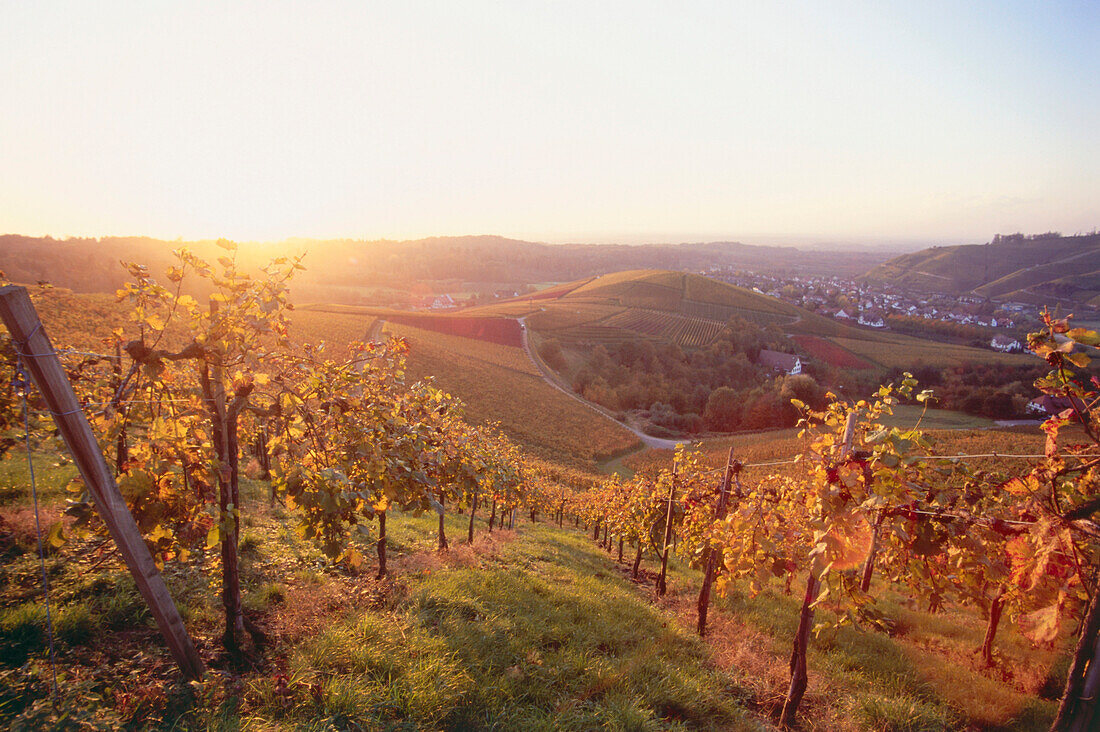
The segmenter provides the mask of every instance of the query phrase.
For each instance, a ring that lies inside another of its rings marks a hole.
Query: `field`
[[[658,311],[635,308],[602,320],[599,324],[604,327],[619,328],[676,342],[683,346],[694,347],[703,346],[711,342],[725,326],[723,322],[699,318],[694,318]]]
[[[945,410],[931,410],[920,425],[933,443],[933,454],[944,455],[1000,453],[1005,454],[1042,454],[1045,438],[1037,427],[1020,427],[990,430],[991,422]],[[725,465],[730,448],[734,447],[734,458],[745,464],[780,462],[796,456],[803,447],[796,428],[729,436],[704,440],[696,444],[706,465],[717,468]],[[670,450],[647,449],[625,457],[621,462],[630,472],[650,472],[671,466],[673,454]],[[980,469],[996,472],[1019,470],[1028,463],[1017,459],[983,458],[971,462]],[[917,406],[896,406],[894,418],[885,418],[884,423],[910,429],[916,424],[920,411]],[[746,479],[774,473],[795,475],[802,468],[796,466],[777,465],[762,467],[745,467]]]
[[[760,294],[693,274],[658,270],[634,270],[606,275],[555,289],[555,297],[533,301],[530,296],[500,304],[472,309],[471,313],[487,315],[523,314],[521,303],[539,306],[527,321],[530,328],[547,338],[555,338],[568,343],[616,342],[645,336],[673,341],[687,347],[702,346],[714,340],[730,318],[736,316],[763,327],[775,327],[793,323],[801,314],[797,308]]]
[[[52,343],[101,353],[112,342],[111,329],[125,324],[125,311],[120,309],[115,295],[79,293],[60,288],[39,289],[31,285],[28,289],[40,318]]]
[[[935,247],[900,256],[878,266],[865,275],[870,279],[929,291],[963,293],[970,290],[985,297],[1001,299],[1015,299],[1033,289],[1043,289],[1063,279],[1076,280],[1086,288],[1082,293],[1075,292],[1076,287],[1068,288],[1058,294],[1073,299],[1089,297],[1096,281],[1095,274],[1100,268],[1100,239],[1094,233],[1082,236],[1039,236],[1034,238],[1010,237],[985,245]]]
[[[631,582],[627,567],[594,546],[589,534],[522,519],[517,531],[488,534],[479,518],[477,541],[440,553],[433,550],[434,515],[406,516],[394,510],[389,525],[393,577],[385,582],[326,560],[298,534],[296,510],[267,500],[268,485],[246,480],[242,488],[240,548],[246,607],[269,637],[261,665],[233,669],[219,652],[219,596],[207,573],[217,551],[198,549],[188,562],[167,565],[165,577],[200,651],[215,672],[196,684],[180,683],[137,591],[107,543],[90,542],[46,549],[65,721],[76,728],[89,716],[108,729],[534,729],[755,730],[772,728],[787,684],[790,641],[801,604],[779,577],[753,598],[735,590],[715,601],[708,640],[691,632],[700,574],[673,558],[668,596],[653,601],[653,556],[646,556],[641,582]],[[998,635],[996,667],[984,668],[974,653],[985,627],[980,613],[951,605],[933,616],[888,586],[873,587],[890,633],[851,628],[824,631],[811,642],[810,683],[799,727],[807,732],[882,730],[1038,730],[1048,727],[1065,672],[1068,637],[1035,649],[1007,622]],[[499,420],[506,431],[538,456],[584,469],[638,444],[631,434],[547,385],[520,348],[389,322],[383,330],[410,339],[410,378],[427,376],[469,402],[469,416],[477,421]],[[0,725],[27,729],[60,727],[47,699],[48,655],[26,464],[16,458],[0,465]],[[1036,430],[938,430],[931,433],[936,454],[1041,453],[1043,438]],[[700,447],[708,464],[721,467],[729,450],[748,464],[786,460],[801,448],[794,429],[706,440]],[[296,312],[295,333],[340,346],[364,338],[377,322],[367,314]],[[91,349],[118,309],[112,303],[80,298],[42,307],[56,331],[93,328],[85,343]],[[54,452],[34,455],[46,523],[60,518],[72,465]],[[621,461],[636,471],[668,466],[669,451],[643,451]],[[981,425],[957,414],[932,412],[925,420],[928,427]],[[984,458],[976,468],[1017,471],[1025,461]],[[745,482],[799,466],[758,466],[745,468]],[[448,514],[445,522],[453,540],[463,535],[467,516]],[[896,414],[900,424],[915,423],[918,408],[905,406]],[[818,619],[830,620],[833,599],[821,600]],[[369,551],[369,535],[354,539]]]
[[[577,303],[571,303],[567,306],[562,304],[539,311],[528,317],[527,324],[531,329],[551,335],[553,331],[563,330],[597,322],[629,311],[623,308],[605,305],[597,305]]]
[[[705,465],[717,468],[725,465],[730,449],[734,448],[734,459],[746,464],[785,460],[797,454],[803,444],[797,439],[798,429],[785,429],[765,432],[756,432],[703,440],[693,445],[702,454]],[[623,458],[622,464],[631,471],[646,473],[670,467],[674,453],[670,450],[648,449]],[[765,468],[746,468],[745,476],[751,476],[783,471],[783,466]]]
[[[377,319],[369,316],[311,310],[299,309],[294,311],[291,328],[292,336],[298,339],[314,342],[322,341],[334,348],[336,353],[343,353],[346,344],[357,341],[367,341]]]
[[[860,369],[873,368],[872,364],[856,356],[849,351],[839,346],[834,342],[820,337],[807,335],[795,335],[791,338],[812,358],[820,360],[828,364],[839,368]]]
[[[920,430],[976,430],[991,429],[996,427],[996,421],[989,419],[951,410],[930,408],[925,412],[921,406],[916,404],[904,404],[893,407],[893,415],[884,418],[883,423],[888,426],[895,426],[905,429],[916,427],[919,420]]]
[[[910,368],[921,363],[937,366],[953,366],[965,363],[990,363],[1014,365],[1025,365],[1037,363],[1033,356],[1025,354],[1011,354],[959,345],[936,343],[898,335],[891,335],[878,341],[860,340],[839,337],[831,339],[834,343],[860,357],[885,368]]]
[[[409,338],[411,346],[408,369],[411,378],[434,377],[438,386],[462,399],[467,405],[467,417],[476,422],[499,422],[507,434],[535,454],[546,459],[594,471],[596,461],[632,448],[638,442],[634,435],[600,414],[548,385],[521,349],[432,332],[386,322],[385,332]]]
[[[721,304],[731,307],[765,312],[787,316],[797,317],[798,309],[779,300],[763,296],[750,290],[740,288],[706,277],[690,276],[685,281],[684,299],[695,302]]]
[[[360,314],[371,318],[380,317],[390,322],[399,322],[424,330],[429,330],[445,334],[480,340],[507,346],[521,347],[522,343],[521,328],[515,319],[500,317],[472,317],[460,315],[444,315],[381,310],[370,308],[361,308],[330,306],[313,306],[310,311],[346,314]]]

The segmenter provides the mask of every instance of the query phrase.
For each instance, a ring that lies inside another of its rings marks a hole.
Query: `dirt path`
[[[529,344],[526,317],[517,318],[521,328],[523,349],[531,362],[535,365],[545,382],[555,389],[634,434],[643,443],[638,448],[622,454],[598,462],[599,468],[606,472],[618,472],[625,469],[622,464],[623,460],[631,455],[641,452],[649,448],[662,449],[674,449],[681,441],[651,437],[638,429],[616,419],[605,409],[586,400],[564,387],[556,381],[549,370],[533,352]],[[371,325],[367,333],[367,340],[377,340],[381,339],[386,320],[378,317]]]
[[[683,441],[653,437],[634,427],[617,419],[607,410],[581,397],[574,392],[562,386],[555,378],[547,366],[536,356],[530,345],[526,323],[526,316],[517,319],[521,327],[521,334],[522,346],[528,357],[539,371],[546,383],[559,391],[631,432],[641,440],[644,447],[613,459],[617,461],[623,458],[647,448],[664,449],[673,449]]]

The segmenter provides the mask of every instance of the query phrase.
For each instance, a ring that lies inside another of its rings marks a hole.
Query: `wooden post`
[[[806,658],[814,614],[813,603],[819,594],[820,588],[820,579],[811,563],[799,624],[794,643],[790,663],[791,680],[789,690],[781,713],[780,728],[789,728],[793,723],[800,703],[808,684],[807,663]],[[837,462],[843,461],[851,450],[858,415],[853,411],[848,414],[844,435],[843,447]]]
[[[677,474],[677,465],[674,463],[672,474],[667,505],[666,522],[662,552],[662,561],[661,570],[656,583],[656,593],[658,598],[663,597],[666,593],[667,588],[666,584],[667,568],[673,521],[673,505],[675,497]]]
[[[1076,646],[1055,720],[1051,728],[1052,732],[1086,732],[1096,711],[1097,697],[1100,693],[1100,592],[1094,592]]]
[[[184,626],[178,611],[124,500],[62,366],[24,287],[10,286],[0,287],[0,315],[17,346],[27,369],[41,393],[93,499],[97,509],[136,582],[137,587],[148,604],[174,658],[185,676],[192,679],[202,678],[204,666]]]
[[[717,571],[717,560],[715,548],[709,545],[706,549],[705,567],[702,585],[697,602],[697,631],[701,638],[705,636],[707,619],[711,592],[711,587]],[[728,456],[726,468],[721,485],[720,493],[715,515],[715,520],[720,521],[724,519],[727,513],[728,499],[731,483],[734,476],[740,469],[740,464],[734,460],[734,448],[731,446]]]

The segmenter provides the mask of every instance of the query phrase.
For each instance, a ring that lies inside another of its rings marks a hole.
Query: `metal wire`
[[[55,710],[59,703],[59,691],[56,667],[56,655],[49,592],[49,580],[45,563],[36,484],[36,479],[33,461],[30,438],[29,415],[30,410],[27,395],[29,388],[29,383],[21,361],[17,367],[17,373],[22,382],[22,397],[24,417],[25,441],[35,520],[38,550],[43,583],[52,680],[53,701]]]
[[[1046,454],[1017,454],[995,453],[984,453],[982,454],[928,455],[919,455],[914,457],[929,460],[950,460],[983,459],[989,458],[996,459],[1046,459]],[[741,468],[762,467],[770,467],[798,463],[799,457],[791,458],[768,462],[748,463],[743,463]],[[1100,454],[1071,454],[1063,457],[1082,459],[1095,459],[1100,458]],[[725,467],[704,470],[698,475],[708,475],[723,472]]]

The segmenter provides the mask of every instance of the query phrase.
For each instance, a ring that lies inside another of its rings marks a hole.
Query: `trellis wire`
[[[53,702],[56,709],[59,702],[59,689],[57,680],[55,644],[49,595],[49,581],[45,563],[36,484],[30,437],[29,415],[30,409],[27,397],[29,382],[20,360],[17,369],[18,377],[21,383],[24,423],[24,435],[35,519],[37,543],[43,583],[47,630],[49,647]]]
[[[1043,454],[982,453],[984,454],[927,455],[919,455],[914,457],[929,460],[952,460],[975,459],[1044,459],[1049,456]],[[742,463],[741,468],[770,467],[799,463],[801,456],[768,462]],[[1095,459],[1100,458],[1100,454],[1084,454],[1082,455],[1070,455],[1064,456],[1080,459]],[[702,471],[698,475],[709,475],[724,472],[726,468],[722,467]]]

